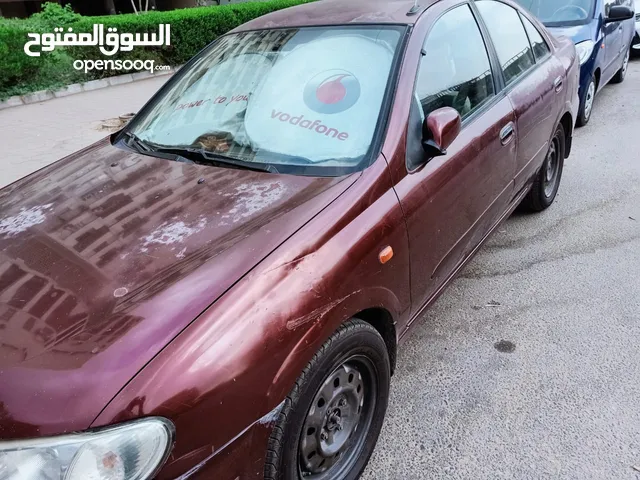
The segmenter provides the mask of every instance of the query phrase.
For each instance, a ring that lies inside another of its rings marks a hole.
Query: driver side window
[[[435,24],[428,36],[423,49],[423,57],[420,64],[416,83],[415,96],[420,105],[423,119],[435,110],[444,107],[451,107],[457,110],[463,119],[469,116],[495,94],[493,78],[487,51],[477,23],[469,6],[465,5],[455,8],[444,14]]]

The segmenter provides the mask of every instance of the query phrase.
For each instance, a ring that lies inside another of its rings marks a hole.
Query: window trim
[[[474,0],[465,0],[450,7],[443,11],[429,26],[425,34],[421,44],[421,57],[418,64],[414,78],[411,98],[415,100],[418,79],[420,72],[420,65],[422,61],[424,47],[434,27],[441,18],[452,10],[465,6],[469,8],[479,30],[486,51],[488,56],[494,88],[494,93],[480,106],[468,116],[461,121],[461,132],[469,125],[485,113],[493,106],[503,99],[503,88],[502,77],[496,75],[495,63],[493,57],[495,53],[493,45],[485,34],[484,25],[479,17],[474,4]],[[407,123],[405,135],[405,167],[408,174],[416,172],[419,168],[411,169],[407,149],[407,145],[411,128],[411,109],[409,109],[409,115],[407,119]]]
[[[522,23],[532,51],[534,58],[534,64],[540,64],[547,60],[551,55],[551,48],[542,34],[531,20],[529,20],[521,11],[517,11],[521,22]],[[547,48],[547,52],[544,56],[539,59],[536,58],[534,47],[526,25],[524,22],[526,20],[534,28],[539,35],[543,42]]]
[[[502,88],[501,92],[502,96],[506,96],[525,79],[530,76],[539,65],[549,60],[554,52],[550,49],[549,55],[548,55],[539,63],[535,61],[535,56],[532,50],[532,54],[534,58],[534,63],[517,77],[515,81],[507,85],[503,74],[501,65],[499,61],[495,47],[489,31],[479,10],[475,4],[481,1],[491,1],[505,5],[515,10],[519,14],[523,13],[517,8],[501,0],[472,0],[474,10],[475,10],[478,17],[478,21],[482,24],[495,55],[495,60],[497,63],[498,74],[502,81]],[[526,33],[526,28],[522,25]],[[526,35],[528,41],[528,35]]]
[[[520,20],[531,49],[534,61],[530,68],[520,74],[515,81],[507,86],[493,40],[476,3],[484,0],[465,0],[447,9],[438,16],[429,27],[422,43],[423,48],[435,24],[446,14],[452,10],[464,5],[468,5],[479,29],[488,55],[494,84],[494,95],[486,101],[462,121],[461,126],[462,131],[482,116],[491,108],[501,101],[526,78],[533,74],[534,70],[544,63],[550,60],[553,55],[554,50],[547,37],[536,27],[534,22],[527,18],[540,34],[548,49],[548,53],[538,61],[535,56],[526,28]],[[520,9],[500,0],[485,0],[501,3],[515,10],[519,17],[525,15]],[[415,95],[420,68],[419,64],[415,75],[412,93],[412,99]],[[409,174],[415,171],[409,169],[408,156],[405,156],[405,165]],[[410,130],[410,116],[407,125],[407,130]]]
[[[501,81],[496,75],[493,62],[491,49],[492,45],[488,44],[482,29],[482,25],[479,22],[473,6],[473,0],[465,0],[447,9],[443,12],[433,21],[425,35],[424,39],[422,42],[421,52],[423,52],[425,45],[429,38],[435,25],[442,17],[455,9],[465,6],[470,9],[470,12],[477,26],[485,47],[492,76],[492,81],[494,90],[493,95],[489,97],[475,110],[462,120],[461,130],[472,121],[471,120],[477,118],[477,113],[486,110],[489,105],[493,105],[496,99],[500,94],[503,87]],[[420,73],[420,64],[423,62],[421,57],[414,80],[412,94],[413,98],[416,92],[418,80]]]

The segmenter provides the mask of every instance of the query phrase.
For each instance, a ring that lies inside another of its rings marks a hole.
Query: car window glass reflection
[[[593,10],[594,0],[516,0],[531,12],[545,24],[561,24],[569,22],[582,22],[586,21]],[[605,4],[612,3],[617,0],[605,0]]]
[[[476,3],[486,24],[496,49],[503,73],[507,84],[513,83],[519,76],[534,64],[534,59],[529,42],[517,11],[511,7],[501,3],[490,0],[484,0]]]
[[[527,32],[536,60],[539,60],[545,57],[550,51],[548,46],[537,29],[528,19],[523,16],[520,16]]]
[[[465,5],[452,10],[441,17],[431,31],[424,46],[424,55],[420,65],[416,89],[416,95],[420,102],[425,117],[434,110],[444,107],[454,107],[464,119],[495,94],[488,55],[478,26],[469,7]]]

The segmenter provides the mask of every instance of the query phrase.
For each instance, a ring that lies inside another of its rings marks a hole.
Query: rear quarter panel
[[[561,111],[560,116],[564,115],[565,112],[570,112],[574,123],[577,117],[579,106],[580,67],[579,62],[574,44],[572,40],[566,37],[559,37],[557,40],[557,48],[555,54],[556,58],[560,61],[566,73],[564,100],[564,107]]]

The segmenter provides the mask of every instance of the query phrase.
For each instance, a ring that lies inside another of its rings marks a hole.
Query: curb
[[[92,91],[118,85],[126,84],[144,80],[155,77],[170,75],[176,72],[181,66],[177,66],[165,71],[149,72],[145,71],[120,75],[107,78],[69,85],[58,90],[44,90],[20,96],[12,96],[5,100],[0,102],[0,110],[47,101],[56,98],[60,98],[85,92]]]

